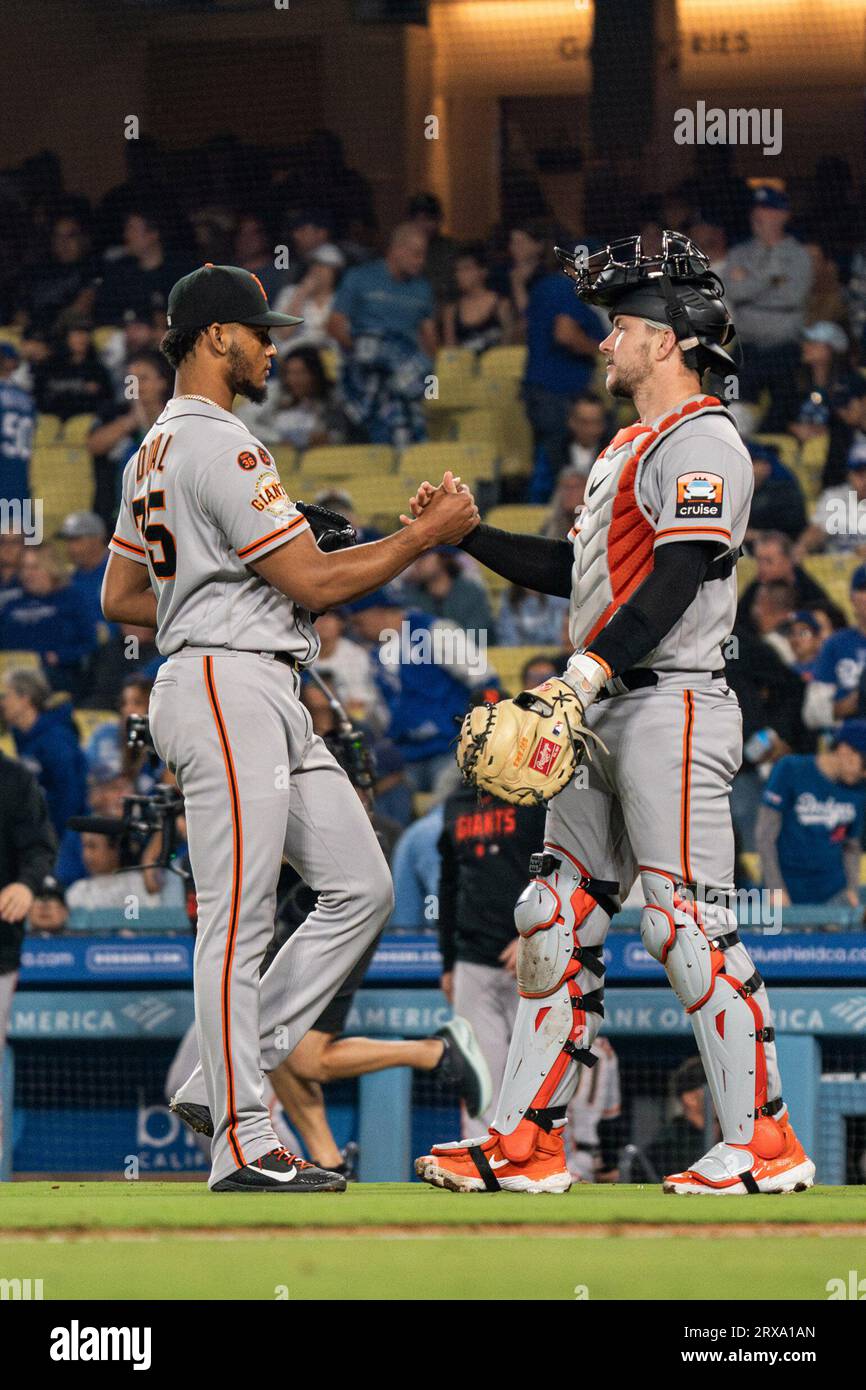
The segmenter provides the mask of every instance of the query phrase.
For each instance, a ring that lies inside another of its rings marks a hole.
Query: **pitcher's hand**
[[[461,482],[460,476],[454,476],[450,470],[444,473],[441,484],[437,487],[425,480],[419,487],[416,493],[410,500],[410,510],[412,515],[401,514],[400,519],[404,525],[409,525],[420,516],[438,491],[458,492],[469,492],[468,487]],[[471,498],[474,506],[474,497]]]
[[[472,496],[468,489],[454,489],[444,487],[434,490],[433,495],[426,503],[416,521],[409,523],[421,528],[431,548],[440,545],[455,545],[479,524],[480,518]]]

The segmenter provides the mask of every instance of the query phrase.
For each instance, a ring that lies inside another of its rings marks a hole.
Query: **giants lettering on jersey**
[[[496,807],[458,816],[455,825],[455,839],[459,842],[469,839],[484,840],[514,835],[517,827],[516,813],[513,807]]]
[[[277,518],[290,514],[291,506],[289,498],[277,476],[274,472],[268,471],[260,474],[256,481],[256,494],[251,500],[251,506],[259,512],[266,511]]]

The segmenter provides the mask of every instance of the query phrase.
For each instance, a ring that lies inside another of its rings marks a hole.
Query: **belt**
[[[289,667],[295,673],[300,674],[301,669],[297,660],[294,656],[287,652],[281,651],[273,652],[262,652],[261,655],[266,655],[273,656],[274,660]]]
[[[621,695],[639,689],[654,687],[658,684],[661,675],[679,674],[675,672],[658,672],[650,669],[634,668],[610,679],[601,690],[596,698],[598,702],[615,695]],[[712,679],[721,679],[725,674],[724,668],[720,668],[709,673]],[[684,672],[680,674],[693,674]]]

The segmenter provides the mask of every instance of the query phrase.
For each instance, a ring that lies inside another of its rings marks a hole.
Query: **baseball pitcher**
[[[211,1189],[216,1192],[343,1190],[344,1178],[305,1163],[279,1145],[263,1095],[263,1075],[284,1060],[322,1011],[389,918],[393,898],[390,874],[368,818],[345,773],[319,737],[298,697],[300,672],[319,652],[312,614],[379,588],[435,544],[459,541],[477,519],[470,494],[443,488],[418,523],[374,543],[331,550],[319,548],[306,515],[289,499],[271,455],[231,411],[235,395],[261,401],[274,354],[269,329],[299,321],[271,310],[258,278],[240,268],[208,264],[180,280],[171,290],[163,352],[177,372],[175,394],[125,468],[122,501],[103,588],[106,619],[157,628],[157,647],[165,656],[150,699],[151,730],[158,753],[175,774],[184,797],[190,858],[199,901],[194,980],[200,1066],[180,1089],[180,1100],[209,1107],[213,1122]],[[316,908],[278,954],[259,984],[259,967],[273,932],[277,882],[283,854],[319,897]]]

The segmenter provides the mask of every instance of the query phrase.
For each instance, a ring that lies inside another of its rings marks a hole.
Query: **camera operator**
[[[25,921],[44,880],[54,866],[57,844],[44,796],[33,774],[21,764],[0,753],[0,1059],[4,1050],[12,999],[15,991]],[[0,1141],[3,1118],[0,1111]]]

